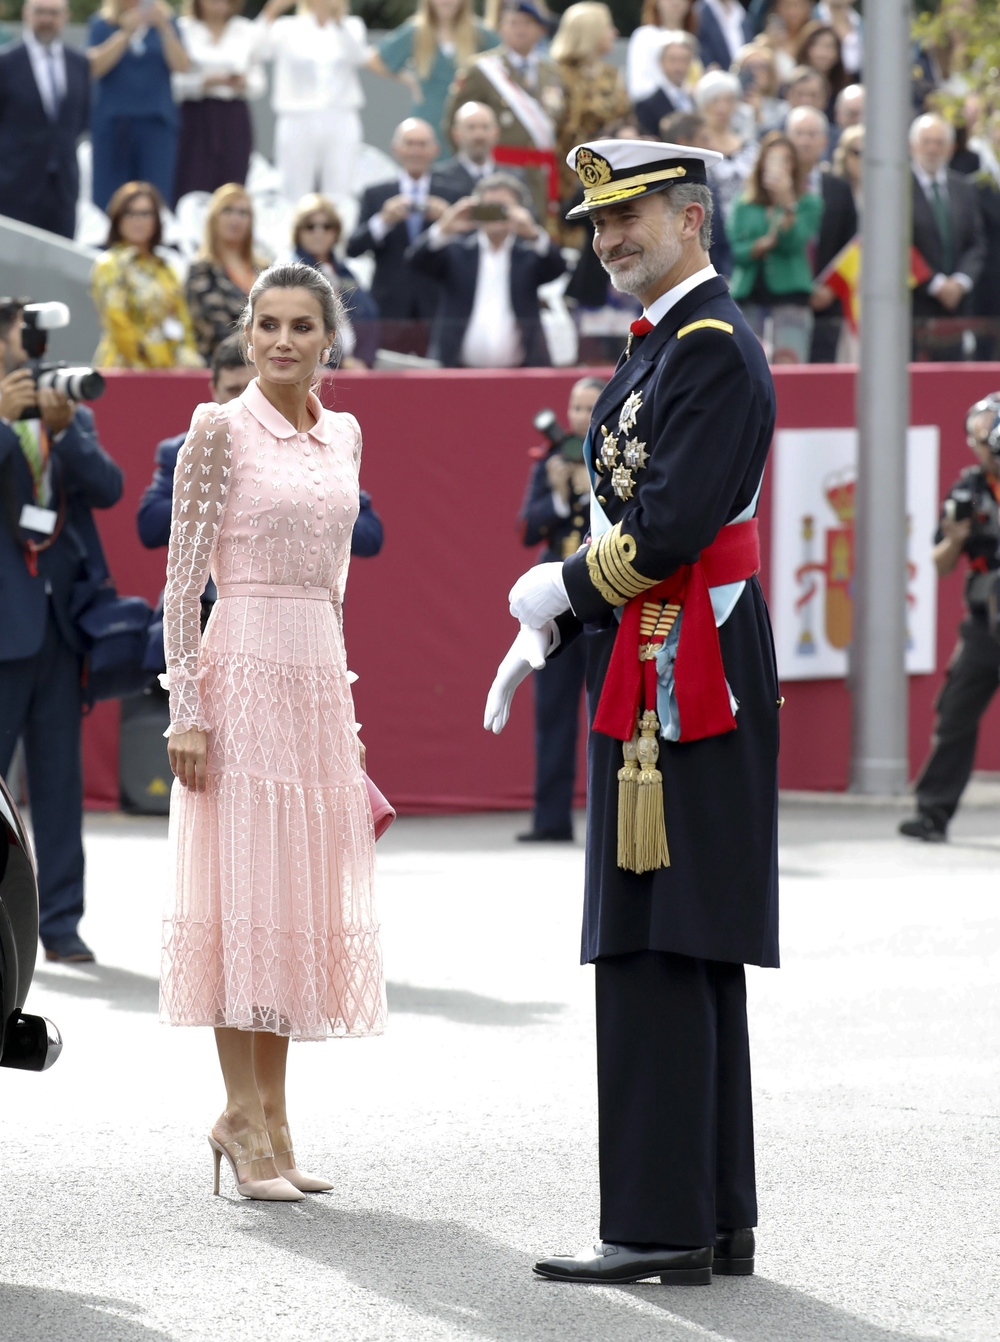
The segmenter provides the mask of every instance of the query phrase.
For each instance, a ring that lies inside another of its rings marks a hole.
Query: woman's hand
[[[777,239],[775,232],[769,231],[755,240],[751,247],[751,255],[753,259],[758,260],[776,247]]]
[[[183,732],[171,732],[167,746],[170,765],[175,777],[188,789],[201,792],[205,791],[207,783],[207,732],[197,728],[191,728]]]
[[[148,24],[161,32],[172,23],[174,16],[173,12],[163,0],[154,0],[154,2],[144,14],[145,20]],[[138,5],[134,12],[142,17]]]

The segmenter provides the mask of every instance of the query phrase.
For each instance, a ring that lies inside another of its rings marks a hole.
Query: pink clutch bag
[[[364,775],[367,792],[372,813],[376,842],[384,834],[396,817],[396,813],[394,809],[372,781],[366,772]]]

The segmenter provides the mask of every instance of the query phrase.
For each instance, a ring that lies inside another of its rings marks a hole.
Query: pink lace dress
[[[164,926],[160,1016],[173,1024],[236,1027],[307,1039],[380,1033],[386,1013],[381,953],[373,898],[374,834],[358,751],[343,637],[341,606],[358,506],[359,427],[352,415],[331,413],[310,397],[317,424],[309,433],[297,433],[253,383],[233,403],[198,406],[176,465],[165,605],[165,644],[172,730],[200,727],[208,732],[208,788],[197,794],[174,782],[169,818],[176,865],[173,902]],[[200,598],[210,572],[220,592],[203,637],[200,632]]]

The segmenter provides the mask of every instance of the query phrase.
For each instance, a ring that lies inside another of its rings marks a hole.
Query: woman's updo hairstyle
[[[345,318],[343,306],[339,297],[323,274],[308,264],[296,262],[273,265],[261,272],[252,286],[240,322],[240,340],[245,357],[249,345],[247,330],[252,328],[257,301],[267,291],[273,289],[303,289],[312,295],[319,305],[325,331],[331,333],[331,354],[326,367],[336,367],[341,357],[341,332]]]

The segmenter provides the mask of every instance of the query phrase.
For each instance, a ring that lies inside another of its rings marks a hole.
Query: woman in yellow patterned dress
[[[551,45],[550,57],[557,65],[566,89],[566,115],[560,129],[557,148],[560,176],[560,196],[566,207],[579,188],[579,179],[566,163],[566,157],[571,147],[596,137],[607,123],[629,114],[630,105],[620,71],[605,59],[612,49],[617,34],[608,5],[593,0],[583,0],[570,6],[564,11]],[[562,224],[561,239],[564,245],[579,245],[583,230]]]
[[[156,188],[145,182],[129,182],[118,189],[109,204],[110,229],[106,251],[96,260],[91,280],[92,294],[102,326],[102,337],[93,361],[97,367],[147,369],[202,366],[181,282],[171,265],[155,251],[161,240],[163,202]]]

